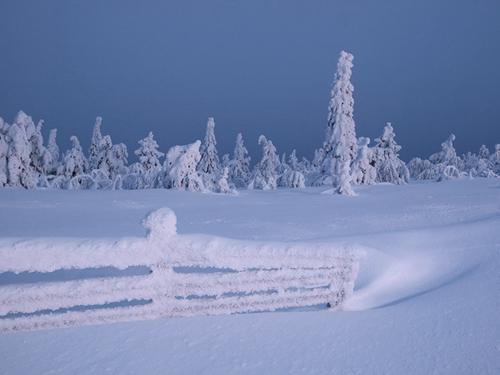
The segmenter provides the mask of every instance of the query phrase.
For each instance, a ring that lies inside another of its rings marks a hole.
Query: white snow
[[[314,309],[309,311],[173,318],[30,332],[0,334],[0,374],[97,374],[108,373],[131,374],[241,373],[246,374],[430,374],[497,374],[500,370],[500,287],[500,182],[496,179],[477,178],[402,185],[355,186],[356,198],[320,194],[325,189],[313,188],[270,191],[242,191],[238,196],[203,194],[163,189],[134,191],[0,190],[0,236],[3,242],[10,238],[41,238],[63,241],[68,237],[104,242],[123,237],[145,237],[145,229],[138,224],[150,211],[167,206],[176,212],[178,232],[202,244],[200,232],[212,239],[220,236],[263,243],[270,241],[310,243],[311,249],[321,243],[356,244],[367,248],[367,256],[362,260],[354,294],[346,303],[342,312]],[[201,259],[215,247],[218,239],[199,247]],[[218,289],[219,285],[206,283],[208,287]]]

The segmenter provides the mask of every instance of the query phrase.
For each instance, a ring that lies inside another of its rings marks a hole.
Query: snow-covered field
[[[357,197],[334,196],[320,193],[325,189],[262,191],[243,191],[237,196],[192,193],[167,190],[111,191],[33,191],[0,189],[0,237],[79,237],[114,238],[145,235],[140,222],[150,212],[161,207],[169,207],[177,213],[179,234],[204,233],[240,239],[315,242],[340,241],[372,248],[362,262],[354,294],[341,313],[320,309],[308,311],[189,317],[29,332],[0,334],[0,374],[231,374],[240,373],[263,374],[500,374],[500,181],[496,179],[462,179],[439,183],[413,183],[405,186],[383,185],[356,187]]]

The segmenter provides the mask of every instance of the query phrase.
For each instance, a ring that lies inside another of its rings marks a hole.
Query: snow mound
[[[164,207],[150,213],[143,221],[143,225],[148,231],[148,239],[162,239],[171,237],[177,234],[177,218],[174,212],[170,208]]]

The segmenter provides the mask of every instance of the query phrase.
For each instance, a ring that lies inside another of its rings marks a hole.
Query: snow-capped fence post
[[[10,272],[16,274],[29,272],[45,276],[36,282],[26,283],[20,282],[0,286],[0,331],[37,329],[132,320],[154,319],[161,317],[240,313],[275,310],[316,305],[328,306],[337,309],[352,292],[358,269],[358,260],[362,250],[358,247],[330,244],[293,243],[244,241],[204,235],[178,235],[176,227],[176,215],[169,208],[162,208],[151,213],[142,223],[148,231],[146,238],[124,238],[119,240],[87,239],[0,239],[0,273]],[[71,272],[79,269],[80,278],[69,280],[57,279],[55,271]],[[107,270],[109,275],[101,277],[91,276],[96,269]],[[138,274],[130,271],[138,267],[143,271]]]

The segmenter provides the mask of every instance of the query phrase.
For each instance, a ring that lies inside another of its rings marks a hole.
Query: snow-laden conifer
[[[32,119],[21,110],[17,115],[15,121],[9,128],[8,134],[9,142],[9,147],[7,157],[8,182],[10,186],[19,187],[23,187],[29,189],[36,187],[38,177],[31,163],[31,146],[27,134],[27,128],[35,128]]]
[[[82,150],[82,148],[78,139],[76,136],[71,136],[70,140],[72,144],[71,149],[67,151],[64,157],[63,166],[63,173],[65,177],[70,178],[80,175],[84,174],[88,167],[88,162]]]
[[[127,169],[128,161],[128,153],[126,145],[124,143],[120,143],[112,146],[110,150],[108,151],[106,159],[107,160],[110,174],[110,178],[114,181],[119,176],[124,175],[128,173],[128,167]]]
[[[43,128],[44,121],[40,120],[35,127],[32,121],[27,128],[27,132],[28,140],[31,146],[30,154],[31,166],[38,176],[45,174],[45,160],[47,151],[43,143],[42,126]]]
[[[0,187],[3,187],[7,185],[7,155],[8,151],[7,134],[7,126],[3,119],[0,116]]]
[[[331,174],[332,182],[335,190],[338,190],[341,174],[345,174],[345,168],[350,168],[350,165],[356,156],[357,148],[357,142],[353,112],[354,111],[353,86],[350,80],[351,79],[353,63],[353,55],[342,50],[338,61],[335,82],[331,91],[331,97],[328,110],[328,117],[325,141],[322,148],[323,152],[317,155],[322,157],[320,171],[320,179],[324,182],[328,180],[325,177]]]
[[[138,142],[140,146],[135,152],[135,154],[138,158],[142,171],[139,173],[142,173],[144,178],[145,185],[150,188],[154,187],[154,182],[156,179],[158,174],[161,170],[161,164],[160,160],[164,155],[162,152],[158,151],[159,146],[156,141],[152,132],[149,132],[148,136]]]
[[[200,152],[200,142],[199,140],[194,143],[182,146],[175,146],[170,148],[166,155],[163,170],[164,175],[163,180],[164,187],[183,190],[196,191],[205,191],[202,178],[196,169],[201,157]]]
[[[376,168],[372,165],[374,164],[373,157],[373,152],[368,146],[370,142],[370,138],[366,137],[360,137],[358,141],[357,154],[356,158],[353,163],[351,167],[351,172],[352,182],[355,184],[372,184],[376,182],[377,172]]]
[[[97,116],[95,121],[89,150],[89,154],[88,161],[90,170],[98,169],[101,164],[104,157],[101,147],[102,139],[103,137],[101,133],[102,117]]]
[[[374,165],[376,169],[376,182],[387,182],[395,184],[406,184],[409,180],[409,171],[404,162],[399,157],[399,152],[402,148],[395,141],[395,134],[392,125],[388,122],[384,128],[383,135],[375,140],[376,144],[373,150],[373,155]]]
[[[236,192],[229,181],[229,171],[228,167],[224,167],[220,172],[217,180],[215,193],[216,192],[222,194],[235,194]]]
[[[258,142],[262,149],[262,157],[258,164],[255,166],[253,176],[248,187],[252,189],[273,190],[277,188],[278,178],[278,170],[280,163],[276,150],[276,149],[271,140],[268,140],[263,134],[259,138]]]
[[[236,138],[234,151],[233,158],[230,162],[229,167],[229,180],[233,182],[237,188],[242,188],[247,187],[249,182],[251,178],[250,163],[250,156],[248,155],[248,151],[244,144],[243,136],[239,132]]]
[[[495,147],[495,152],[491,154],[490,159],[490,163],[491,161],[493,171],[499,176],[500,176],[500,144],[496,144]]]
[[[198,168],[202,173],[209,174],[219,171],[219,159],[217,150],[216,146],[217,144],[215,136],[215,122],[213,117],[209,117],[207,122],[206,133],[204,140],[200,147],[200,152],[201,158],[199,163]]]
[[[59,166],[60,160],[60,151],[59,147],[57,143],[57,129],[51,129],[49,135],[48,142],[46,148],[47,152],[45,158],[44,164],[45,168],[45,174],[55,174]]]

